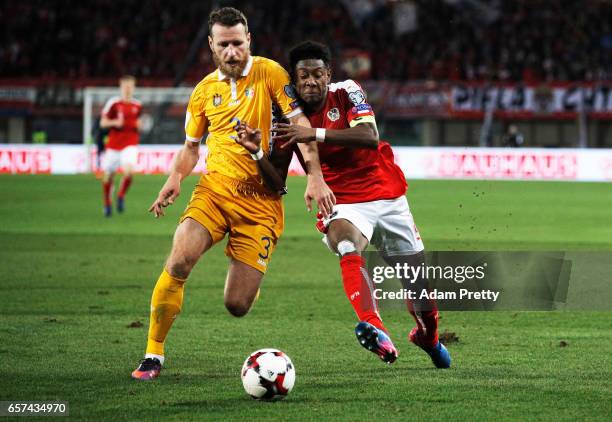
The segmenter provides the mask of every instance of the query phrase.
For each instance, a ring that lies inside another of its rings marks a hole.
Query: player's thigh
[[[120,151],[115,150],[111,149],[105,149],[102,159],[102,169],[105,174],[109,175],[115,173],[118,169],[121,163],[121,158]]]
[[[180,278],[187,278],[193,267],[197,262],[200,256],[210,248],[213,244],[213,240],[209,231],[203,226],[195,220],[191,218],[185,218],[177,227],[173,240],[172,249],[167,261],[166,266],[167,271],[173,276]]]
[[[124,148],[121,152],[120,159],[120,163],[124,173],[129,174],[133,172],[136,167],[138,158],[138,148],[133,145]]]
[[[266,272],[270,262],[278,240],[280,233],[272,227],[261,224],[242,224],[239,226],[234,225],[229,233],[229,237],[225,252],[228,257],[248,265],[262,273]]]
[[[376,227],[372,242],[384,256],[398,256],[415,254],[424,250],[424,245],[405,196],[386,202],[382,215],[379,219]]]
[[[284,213],[282,203],[279,199],[263,198],[248,198],[237,196],[231,206],[229,225],[229,237],[225,252],[228,257],[246,264],[265,274],[269,265],[278,240],[282,233],[284,226]]]
[[[347,241],[353,243],[357,252],[361,252],[367,248],[368,240],[362,232],[350,221],[344,218],[339,218],[331,221],[328,227],[327,238],[327,242],[329,246],[334,252],[338,253],[338,244],[342,241]]]
[[[226,213],[219,204],[223,203],[225,199],[219,196],[217,193],[198,184],[195,188],[189,201],[180,219],[181,223],[189,219],[198,223],[206,229],[212,240],[213,245],[223,239],[229,228],[227,222]]]
[[[264,273],[250,265],[232,258],[228,270],[224,292],[224,302],[227,309],[235,316],[243,316],[249,311],[256,297],[262,282]]]

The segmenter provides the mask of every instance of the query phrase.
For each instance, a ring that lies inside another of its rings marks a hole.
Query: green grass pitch
[[[101,188],[93,176],[0,176],[0,400],[69,400],[71,417],[96,420],[380,420],[519,420],[526,419],[569,420],[607,419],[612,415],[612,312],[445,312],[440,319],[441,329],[455,332],[460,342],[448,345],[454,361],[450,370],[435,370],[426,355],[407,342],[406,335],[413,324],[406,312],[392,310],[382,314],[401,353],[398,363],[388,367],[358,346],[353,333],[355,318],[343,292],[336,258],[323,246],[303,203],[304,178],[290,178],[286,206],[286,230],[273,257],[260,298],[249,315],[239,320],[230,316],[223,307],[222,293],[227,261],[219,244],[201,260],[187,284],[184,308],[167,341],[167,363],[160,379],[148,384],[132,381],[129,376],[144,352],[150,294],[168,252],[176,222],[197,180],[194,176],[184,182],[180,200],[163,219],[156,220],[145,212],[164,180],[162,176],[137,177],[127,200],[127,213],[106,220],[102,217]],[[541,182],[412,181],[408,198],[428,250],[587,250],[612,251],[612,185]],[[267,403],[253,401],[244,393],[238,373],[243,361],[250,352],[263,347],[277,347],[288,353],[296,366],[297,380],[293,393],[283,402]]]

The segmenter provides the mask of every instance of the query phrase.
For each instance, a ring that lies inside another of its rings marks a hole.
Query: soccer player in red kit
[[[116,202],[118,212],[123,212],[125,207],[124,198],[132,182],[132,175],[137,162],[138,154],[139,132],[141,125],[141,118],[142,107],[141,103],[133,98],[136,80],[133,76],[127,75],[120,78],[119,83],[121,96],[110,98],[106,103],[101,113],[100,128],[109,129],[108,141],[102,162],[103,176],[104,214],[107,218],[112,215],[112,195],[114,175],[121,166],[123,173]]]
[[[319,156],[324,179],[335,195],[337,202],[330,217],[319,221],[317,226],[325,235],[324,241],[340,258],[340,265],[345,292],[359,319],[356,329],[357,338],[361,345],[375,353],[384,361],[390,363],[396,360],[398,354],[381,319],[362,253],[372,242],[388,264],[405,263],[412,266],[424,265],[424,246],[415,224],[405,195],[407,186],[403,172],[394,162],[393,152],[389,144],[380,141],[373,111],[361,86],[351,79],[331,84],[330,51],[325,45],[308,41],[293,48],[289,54],[292,79],[299,99],[313,128],[277,123],[275,141],[284,142],[286,146],[298,142],[319,141]],[[449,368],[451,361],[449,353],[438,339],[438,311],[434,301],[417,300],[406,303],[417,325],[409,334],[409,340],[428,353],[437,368]],[[416,283],[426,287],[426,279]]]

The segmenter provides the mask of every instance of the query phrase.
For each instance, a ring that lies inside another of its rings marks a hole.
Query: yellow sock
[[[164,343],[169,330],[172,324],[180,312],[182,307],[184,286],[185,280],[174,278],[164,269],[159,278],[154,289],[151,301],[151,312],[146,353],[164,356]]]

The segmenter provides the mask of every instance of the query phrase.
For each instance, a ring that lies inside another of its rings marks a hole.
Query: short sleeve
[[[117,98],[114,97],[107,100],[101,112],[101,116],[104,117],[112,119],[116,116],[116,110]]]
[[[273,61],[269,61],[269,63],[266,67],[267,73],[268,87],[273,100],[278,106],[282,114],[286,118],[290,118],[302,113],[294,87],[291,84],[289,75],[282,66]]]
[[[368,123],[376,124],[374,113],[372,107],[367,101],[367,97],[362,87],[356,82],[352,80],[348,80],[342,83],[342,87],[346,97],[344,103],[345,103],[347,120],[351,128],[359,124]]]
[[[199,142],[201,141],[208,126],[208,122],[204,112],[204,93],[201,85],[197,85],[191,95],[187,108],[185,120],[185,131],[187,140],[193,142]]]

